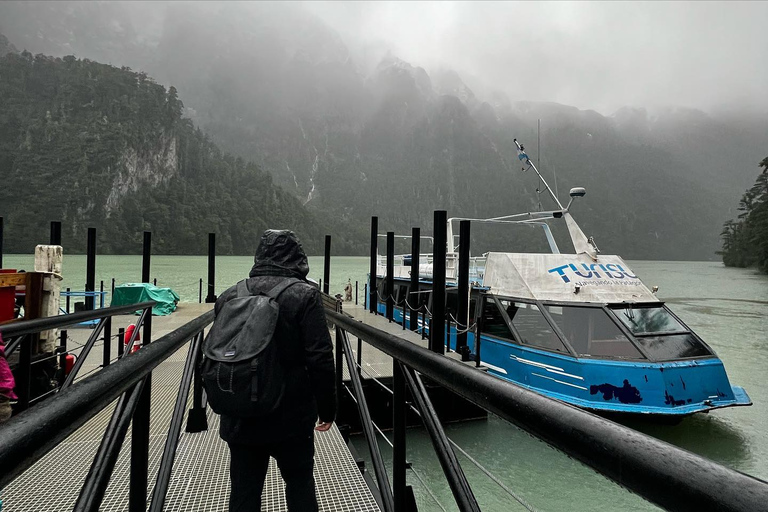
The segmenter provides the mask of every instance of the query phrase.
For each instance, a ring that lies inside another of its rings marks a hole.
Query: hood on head
[[[296,235],[291,230],[265,230],[262,236],[254,258],[254,264],[249,277],[269,275],[292,277],[305,279],[309,271],[308,260]]]

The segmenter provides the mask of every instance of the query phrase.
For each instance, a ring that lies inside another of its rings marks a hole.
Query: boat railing
[[[57,446],[76,430],[117,399],[116,405],[73,509],[80,511],[99,511],[130,425],[132,429],[128,511],[147,510],[148,464],[150,449],[150,411],[152,370],[190,341],[176,400],[151,498],[150,512],[160,512],[164,505],[191,385],[194,380],[193,398],[186,425],[186,432],[200,432],[208,428],[201,380],[196,370],[202,351],[203,330],[213,321],[215,313],[211,310],[155,341],[151,341],[151,309],[153,302],[129,305],[26,321],[0,326],[4,338],[28,337],[22,341],[22,351],[29,337],[49,329],[71,325],[88,319],[103,318],[86,345],[91,348],[102,329],[106,348],[112,315],[143,311],[138,324],[143,324],[142,348],[137,351],[127,350],[115,361],[73,383],[78,368],[74,368],[60,390],[47,400],[44,406],[33,407],[17,414],[0,426],[0,489],[4,487]],[[135,329],[127,347],[132,346],[139,329]],[[84,361],[86,356],[81,353],[79,361]]]
[[[408,510],[413,498],[411,489],[406,484],[406,430],[405,417],[408,407],[414,408],[423,421],[459,509],[463,511],[476,511],[479,507],[453,449],[462,450],[447,438],[421,381],[421,375],[461,397],[517,426],[656,505],[669,510],[763,510],[768,500],[768,483],[719,464],[583,410],[506,382],[464,364],[423,348],[343,314],[327,310],[326,315],[335,328],[336,350],[336,383],[338,396],[349,393],[357,405],[385,512]],[[360,360],[363,342],[392,357],[393,371],[392,395],[393,426],[392,457],[392,486],[376,438],[377,429],[371,418],[362,389]],[[485,473],[529,511],[533,508],[487,472]],[[342,368],[345,360],[353,389],[347,388],[342,379]],[[350,347],[349,335],[357,336],[357,367]],[[410,389],[414,404],[407,403],[406,388]],[[476,326],[475,336],[480,337],[483,328]]]

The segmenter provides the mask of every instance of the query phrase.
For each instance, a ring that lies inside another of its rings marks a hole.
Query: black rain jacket
[[[286,372],[286,390],[278,408],[266,418],[241,418],[221,415],[220,437],[228,443],[256,445],[267,444],[298,435],[307,435],[313,428],[318,418],[324,422],[335,421],[336,411],[335,376],[331,338],[328,330],[319,290],[305,280],[309,269],[306,255],[294,234],[289,231],[268,230],[262,237],[255,258],[255,263],[246,282],[251,293],[267,292],[284,279],[294,277],[306,281],[290,286],[279,297],[280,311],[273,341],[278,343],[280,358]],[[219,312],[227,301],[237,296],[236,286],[232,286],[220,296],[215,305],[215,314]]]

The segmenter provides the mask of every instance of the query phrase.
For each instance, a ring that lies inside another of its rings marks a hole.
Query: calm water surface
[[[765,342],[768,329],[768,278],[751,270],[726,268],[722,264],[709,262],[666,262],[636,261],[630,265],[648,286],[659,285],[658,295],[692,328],[710,344],[724,362],[731,383],[744,386],[755,404],[751,407],[730,408],[689,417],[674,427],[633,422],[627,425],[738,470],[768,480],[768,387],[763,383],[768,371],[768,347]],[[638,511],[656,508],[582,465],[500,419],[492,417],[487,421],[447,426],[447,434],[474,458],[538,510]],[[408,457],[416,469],[407,476],[416,493],[420,511],[457,510],[425,432],[415,429],[408,432]],[[199,278],[207,276],[207,261],[205,256],[153,256],[151,276],[158,278],[158,285],[171,287],[186,301],[198,301]],[[525,510],[460,454],[459,459],[484,511]],[[138,281],[141,274],[141,256],[98,256],[96,281],[104,280],[107,291],[114,276],[117,283]],[[330,293],[341,293],[348,278],[358,282],[361,302],[369,259],[362,257],[335,257],[332,261]],[[216,294],[247,275],[252,263],[252,257],[217,257]],[[85,281],[85,256],[64,256],[64,287],[81,290]],[[31,269],[33,258],[28,255],[5,255],[4,266]],[[322,257],[310,257],[310,278],[322,279]],[[384,440],[379,441],[385,460],[391,460],[391,450]],[[360,455],[368,451],[363,440],[356,440]]]

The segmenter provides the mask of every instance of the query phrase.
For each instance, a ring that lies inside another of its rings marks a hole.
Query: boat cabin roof
[[[588,303],[658,303],[659,299],[648,289],[621,258],[615,255],[599,255],[594,259],[586,254],[538,254],[489,252],[487,256],[483,282],[483,286],[490,288],[491,293],[524,299],[560,302]]]

